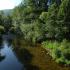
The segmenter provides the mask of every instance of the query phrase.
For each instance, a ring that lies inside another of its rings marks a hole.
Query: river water
[[[35,45],[37,46],[31,46],[33,45],[29,46],[29,42],[28,44],[26,43],[23,42],[25,41],[18,39],[7,39],[7,37],[4,37],[3,40],[0,41],[0,70],[70,70],[70,67],[65,67],[61,65],[59,65],[53,61],[49,55],[45,53],[48,53],[42,48],[40,44]]]
[[[12,45],[8,45],[8,42],[4,40],[2,45],[1,46],[2,48],[0,50],[0,70],[21,70],[23,65],[21,64],[15,55],[15,54],[12,50]]]

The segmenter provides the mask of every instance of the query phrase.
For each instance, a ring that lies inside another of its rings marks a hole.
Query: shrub
[[[60,63],[69,65],[70,63],[70,42],[65,39],[61,42],[59,42],[53,41],[55,42],[49,41],[43,42],[43,44],[42,44],[44,48],[48,49],[49,48],[50,53],[49,53],[52,57],[57,63]]]

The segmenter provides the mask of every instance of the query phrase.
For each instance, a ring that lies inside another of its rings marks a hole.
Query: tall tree
[[[58,23],[61,27],[63,31],[64,34],[62,34],[66,36],[64,37],[70,38],[69,33],[70,35],[70,0],[62,0],[62,4],[60,6],[58,14],[58,20],[59,22]]]

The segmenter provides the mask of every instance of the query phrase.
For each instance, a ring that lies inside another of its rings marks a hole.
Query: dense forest
[[[12,12],[6,15],[2,10],[0,13],[0,37],[4,34],[10,33],[15,34],[19,39],[20,37],[26,41],[31,43],[31,45],[35,45],[36,43],[40,43],[42,48],[43,47],[47,52],[48,50],[48,53],[52,58],[54,60],[58,63],[66,65],[70,65],[70,0],[22,0],[22,1],[20,5],[15,7],[12,11]]]

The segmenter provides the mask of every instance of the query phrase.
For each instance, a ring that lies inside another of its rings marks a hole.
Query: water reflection
[[[12,43],[13,39],[11,37],[11,40],[9,36],[9,39],[7,35],[4,35],[3,40],[3,42],[0,42],[1,43],[1,47],[0,48],[1,48],[0,53],[1,53],[0,60],[1,58],[0,66],[0,70],[39,70],[39,67],[35,65],[32,65],[31,63],[34,56],[32,56],[34,55],[30,53],[30,51],[25,48],[24,49],[20,48],[22,49],[18,48],[22,45],[19,43],[21,43],[20,39],[19,41],[17,41],[15,48],[17,45],[17,48],[13,49],[13,44]],[[2,41],[2,40],[1,39],[1,41]]]
[[[70,67],[63,67],[56,63],[55,64],[55,60],[54,62],[49,55],[45,53],[47,52],[40,46],[36,47],[38,46],[34,47],[30,46],[29,43],[25,43],[25,41],[23,40],[18,39],[20,40],[18,40],[17,38],[14,42],[14,46],[15,46],[13,50],[15,52],[18,59],[22,64],[24,64],[24,67],[23,66],[22,70],[24,70],[24,68],[25,67],[26,70],[56,70],[54,69],[59,70],[70,70]]]
[[[12,50],[12,45],[11,45],[11,42],[10,42],[11,40],[9,40],[7,41],[7,40],[4,40],[3,42],[0,42],[1,44],[0,44],[0,70],[21,70],[22,69],[23,65],[19,61]],[[9,41],[10,43],[8,43]],[[1,40],[2,41],[2,40]]]
[[[14,50],[16,54],[18,59],[19,59],[22,64],[24,64],[24,66],[26,69],[27,70],[39,70],[39,67],[31,64],[33,57],[34,57],[33,54],[31,54],[26,48],[22,49],[19,49],[15,48]],[[24,68],[21,69],[24,70]]]
[[[0,56],[0,62],[4,60],[5,58],[5,56],[1,56],[1,53]]]
[[[0,38],[0,62],[4,60],[5,58],[5,56],[1,54],[1,49],[3,49],[2,42],[2,38]]]
[[[15,40],[6,38],[5,40],[5,36],[3,39],[3,42],[1,39],[0,44],[0,70],[56,70],[54,69],[59,70],[70,70],[70,68],[62,67],[57,64],[52,60],[51,59],[48,55],[47,53],[46,55],[46,51],[42,48],[40,46],[36,47],[38,46],[35,47],[29,46],[29,43],[25,43],[23,40],[17,39]]]

